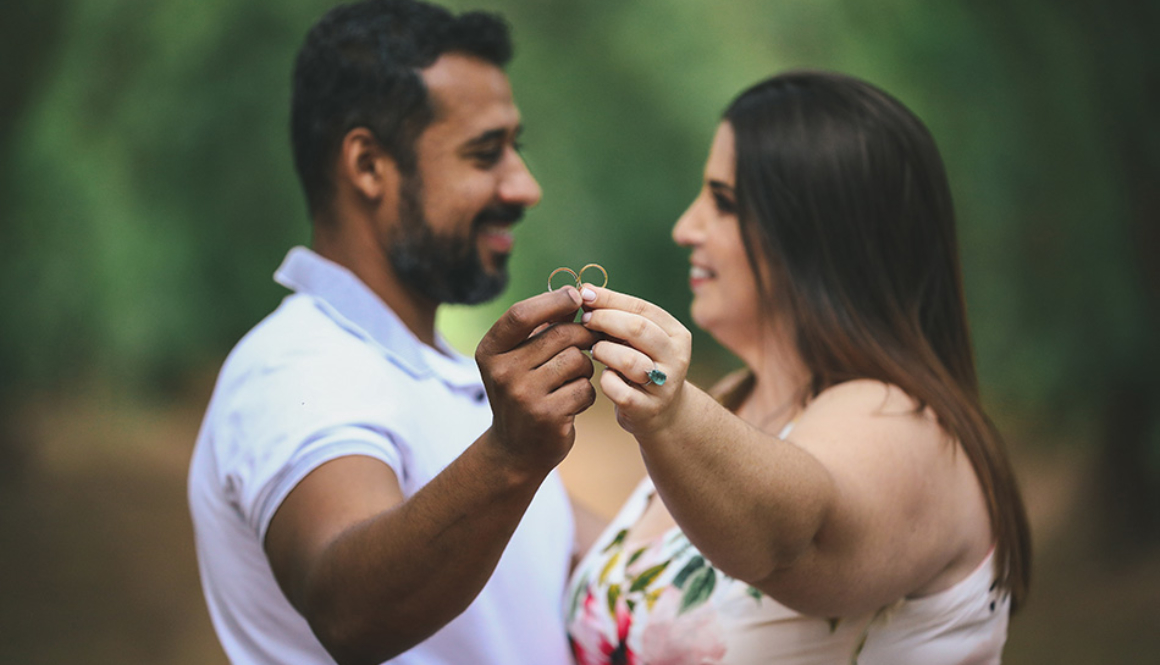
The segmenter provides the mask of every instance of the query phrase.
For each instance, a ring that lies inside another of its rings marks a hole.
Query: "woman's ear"
[[[394,197],[398,191],[400,176],[395,162],[382,146],[370,130],[364,127],[357,127],[350,130],[343,138],[337,166],[338,188],[342,189],[342,180],[354,192],[367,202],[381,203],[384,197]]]

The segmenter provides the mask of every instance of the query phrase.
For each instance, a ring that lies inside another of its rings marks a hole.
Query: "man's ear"
[[[364,127],[357,127],[352,129],[344,136],[337,165],[339,179],[344,180],[353,191],[369,202],[381,203],[384,197],[393,197],[398,190],[400,177],[396,163],[382,146],[371,131]]]

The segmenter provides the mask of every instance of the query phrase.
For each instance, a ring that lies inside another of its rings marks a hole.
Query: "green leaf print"
[[[615,621],[616,617],[616,603],[620,596],[621,588],[619,584],[615,584],[608,587],[607,603],[610,615]]]
[[[602,551],[602,553],[606,553],[615,547],[622,545],[628,533],[628,529],[621,529],[614,538]]]
[[[642,572],[633,582],[630,587],[629,592],[637,592],[646,589],[664,570],[669,565],[669,560],[649,568]]]
[[[606,563],[599,574],[598,581],[600,584],[604,584],[608,576],[615,567],[620,559],[622,552],[616,552]]]
[[[697,555],[692,558],[689,561],[673,580],[672,583],[675,587],[682,589],[687,580],[692,574],[705,565],[705,560],[701,555]]]
[[[588,575],[586,572],[581,578],[579,583],[576,586],[572,598],[568,615],[569,623],[574,618],[578,610],[582,594],[588,589]]]
[[[763,596],[762,592],[754,587],[753,586],[749,586],[746,591],[749,596],[753,598],[760,604],[762,600]]]
[[[678,615],[705,602],[711,595],[716,585],[716,570],[710,566],[704,566],[689,578],[681,602]]]
[[[643,547],[633,552],[626,563],[626,567],[630,566],[644,554],[648,549]]]

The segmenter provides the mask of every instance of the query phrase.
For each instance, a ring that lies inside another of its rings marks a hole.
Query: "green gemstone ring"
[[[667,379],[667,375],[662,371],[654,367],[654,368],[648,371],[647,376],[648,382],[658,386],[663,386]]]

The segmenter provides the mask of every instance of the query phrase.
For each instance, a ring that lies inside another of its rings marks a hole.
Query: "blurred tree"
[[[29,250],[22,243],[28,231],[3,203],[14,199],[18,164],[9,158],[17,127],[23,112],[38,95],[58,48],[65,4],[62,0],[47,0],[39,3],[22,3],[5,11],[5,20],[0,25],[0,63],[20,63],[20,66],[0,66],[0,159],[0,222],[3,226],[3,237],[10,257],[24,255]],[[12,415],[20,406],[17,386],[22,376],[13,365],[16,359],[24,350],[6,336],[0,335],[0,457],[0,485],[19,477],[27,454],[28,443],[17,427]],[[13,276],[0,273],[4,279],[0,293],[14,293],[20,290],[20,284],[9,279]],[[10,312],[3,317],[11,325],[16,324]],[[0,307],[8,303],[0,301]]]
[[[1160,352],[1154,333],[1160,320],[1160,273],[1153,255],[1160,247],[1160,131],[1154,118],[1160,103],[1160,53],[1151,41],[1160,20],[1160,5],[1129,0],[1094,3],[1071,0],[1065,2],[979,3],[975,6],[1014,83],[1008,99],[1020,130],[1018,150],[1022,183],[1012,206],[1022,269],[1010,285],[1020,291],[1019,336],[1028,353],[1039,353],[1048,381],[1040,407],[1060,420],[1053,433],[1066,438],[1066,428],[1080,428],[1098,448],[1099,522],[1105,530],[1098,548],[1108,559],[1123,561],[1160,543]]]
[[[285,127],[288,69],[295,43],[317,9],[300,3],[244,3],[178,1],[160,4],[117,0],[72,3],[60,29],[59,48],[46,55],[37,93],[15,118],[6,177],[14,194],[2,202],[20,252],[2,267],[5,284],[22,286],[2,293],[5,382],[29,389],[57,387],[90,373],[154,390],[236,338],[273,300],[276,290],[267,277],[287,243],[303,238],[306,227],[294,187]]]

